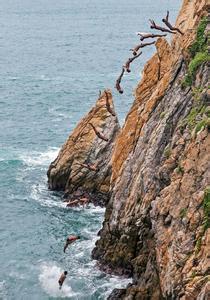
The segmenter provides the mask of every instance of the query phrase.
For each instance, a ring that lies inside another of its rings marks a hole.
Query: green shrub
[[[193,107],[187,117],[183,120],[182,125],[184,126],[188,125],[189,129],[192,130],[193,130],[198,123],[198,119],[202,119],[202,115],[205,113],[206,107],[205,105],[198,103],[197,102],[197,106]]]
[[[206,51],[204,52],[198,52],[189,64],[188,68],[188,72],[184,78],[181,84],[181,87],[184,88],[189,87],[187,86],[192,86],[193,82],[193,81],[195,78],[196,72],[200,65],[201,65],[205,62],[209,61],[208,53]]]
[[[193,129],[196,124],[196,118],[200,111],[200,107],[193,107],[190,112],[190,113],[187,117],[187,123],[191,130],[192,129]]]
[[[202,120],[196,125],[195,130],[195,132],[196,134],[201,131],[202,127],[204,129],[206,126],[206,120]]]
[[[164,156],[168,159],[171,155],[171,150],[169,146],[167,146],[164,151]]]
[[[200,252],[202,243],[202,237],[199,237],[197,241],[196,240],[195,251],[195,255],[196,255]]]
[[[208,54],[205,50],[205,52],[198,52],[190,63],[188,69],[190,74],[194,79],[197,70],[199,66],[205,62],[209,61]]]
[[[209,119],[210,117],[210,107],[206,107],[205,112],[206,115]]]
[[[205,117],[207,118],[201,120],[196,126],[195,128],[195,132],[196,134],[200,131],[205,128],[208,128],[209,130],[210,126],[210,118]]]
[[[192,93],[194,100],[199,101],[201,100],[201,95],[204,89],[204,88],[200,86],[201,87],[193,87],[192,89]]]
[[[197,241],[196,240],[195,251],[195,255],[197,255],[200,251],[202,243],[202,238],[204,235],[207,229],[210,228],[210,186],[209,186],[205,189],[204,194],[203,205],[204,215],[204,219],[201,234]]]
[[[186,75],[181,83],[181,85],[182,89],[183,89],[192,85],[193,81],[193,79],[191,75],[190,74],[186,74]]]
[[[207,187],[204,194],[203,208],[204,210],[204,233],[209,227],[210,229],[210,187]]]
[[[186,217],[187,213],[187,208],[182,208],[180,211],[180,218],[182,218]]]
[[[193,57],[195,56],[197,52],[202,52],[206,50],[206,42],[205,31],[207,24],[207,19],[205,16],[200,22],[197,29],[196,37],[195,41],[192,45],[189,50],[191,57]]]
[[[191,62],[190,62],[188,67],[188,71],[184,79],[181,84],[182,88],[185,88],[189,86],[192,86],[193,81],[195,78],[196,72],[199,66],[203,64],[205,62],[209,61],[207,47],[207,39],[204,32],[207,25],[207,19],[206,17],[201,20],[197,29],[196,37],[195,41],[189,49],[190,55],[192,58]]]
[[[160,117],[160,119],[163,119],[165,117],[166,113],[167,112],[161,112]]]
[[[195,270],[193,270],[191,276],[191,278],[195,278],[197,274]]]
[[[176,173],[179,174],[183,174],[184,172],[184,170],[182,166],[178,165],[178,167],[176,169]]]

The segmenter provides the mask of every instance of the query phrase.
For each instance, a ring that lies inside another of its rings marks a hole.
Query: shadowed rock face
[[[51,164],[48,171],[48,182],[50,190],[59,190],[65,192],[66,197],[81,196],[88,193],[92,195],[93,199],[96,199],[95,196],[100,195],[101,199],[106,200],[108,193],[110,184],[111,168],[110,160],[115,140],[120,129],[117,117],[112,115],[107,109],[106,104],[106,97],[108,96],[109,105],[113,108],[112,94],[108,90],[107,93],[103,93],[101,97],[97,100],[96,104],[86,116],[81,120],[59,152],[58,157]],[[99,133],[108,141],[104,140],[96,135],[93,128],[90,124],[90,122]]]
[[[197,0],[191,1],[185,0],[176,25],[186,34],[175,37],[170,46],[165,39],[159,39],[156,44],[157,52],[145,66],[142,79],[136,90],[136,95],[134,103],[127,117],[121,132],[117,139],[112,159],[111,198],[106,209],[105,218],[99,239],[93,252],[93,257],[99,260],[103,269],[132,276],[134,285],[130,285],[124,290],[115,290],[109,299],[195,299],[208,288],[209,270],[203,262],[206,251],[204,225],[207,217],[204,211],[204,204],[205,191],[210,182],[210,136],[208,127],[192,125],[208,119],[207,106],[202,99],[202,95],[208,88],[208,69],[207,64],[201,65],[197,72],[193,88],[183,89],[181,84],[187,73],[186,53],[189,46],[194,40],[196,30],[205,2]],[[199,106],[199,110],[192,122],[193,109]]]

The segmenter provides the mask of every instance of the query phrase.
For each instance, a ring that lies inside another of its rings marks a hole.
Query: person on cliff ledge
[[[80,239],[80,236],[69,236],[66,241],[66,243],[64,247],[64,248],[63,252],[64,250],[64,254],[68,246],[77,240]]]
[[[59,289],[61,289],[64,282],[67,276],[68,272],[66,271],[64,271],[60,277],[58,281],[59,285]]]

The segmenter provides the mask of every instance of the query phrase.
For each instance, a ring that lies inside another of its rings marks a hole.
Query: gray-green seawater
[[[171,14],[171,20],[175,20],[181,1],[154,0],[79,0],[0,0],[0,129],[0,285],[0,299],[61,299],[105,299],[113,288],[126,286],[128,280],[105,274],[99,271],[95,261],[91,260],[91,253],[103,220],[104,209],[91,206],[87,209],[66,209],[61,200],[62,195],[48,190],[46,174],[49,163],[55,158],[59,148],[80,119],[91,107],[97,99],[98,91],[108,87],[113,88],[115,80],[121,70],[121,66],[130,54],[129,49],[138,43],[136,31],[149,31],[148,19],[152,18],[159,21],[169,8]],[[121,96],[114,91],[115,104],[121,124],[133,101],[132,92],[140,77],[139,71],[154,51],[154,47],[143,49],[144,53],[132,66],[132,73],[124,77],[122,84],[126,92]],[[66,237],[73,233],[81,235],[81,240],[70,246],[65,255],[62,250]],[[58,288],[57,280],[64,268],[70,272],[61,292]]]

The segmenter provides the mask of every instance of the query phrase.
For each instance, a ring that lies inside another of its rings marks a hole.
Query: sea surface
[[[62,201],[62,194],[48,191],[46,173],[50,162],[56,157],[59,149],[82,116],[88,112],[97,99],[99,91],[109,87],[113,90],[115,80],[121,71],[121,67],[130,54],[129,49],[140,42],[135,32],[149,30],[148,18],[153,18],[160,23],[161,18],[170,10],[172,23],[174,21],[181,3],[181,0],[79,0],[0,0],[0,165],[0,299],[28,300],[61,299],[81,299],[88,300],[105,299],[113,288],[126,286],[129,280],[105,274],[99,271],[95,261],[91,260],[91,253],[103,220],[104,209],[91,206],[87,209],[66,209]],[[154,51],[154,47],[147,47],[143,54],[132,66],[132,73],[125,76],[122,82],[125,93],[121,96],[114,91],[114,101],[121,125],[132,102],[134,88],[141,77],[141,72],[144,64]],[[81,240],[70,246],[65,255],[62,251],[65,240],[69,234],[80,234]],[[58,289],[57,280],[63,270],[67,270],[69,274],[62,290]]]

